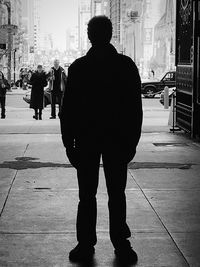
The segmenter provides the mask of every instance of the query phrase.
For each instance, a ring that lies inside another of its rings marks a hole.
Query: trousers
[[[123,158],[123,151],[118,144],[118,140],[112,137],[108,138],[96,138],[93,136],[89,138],[77,141],[77,152],[78,156],[77,172],[79,191],[79,200],[76,225],[77,237],[78,242],[87,245],[95,245],[97,241],[96,227],[97,217],[97,202],[96,197],[99,179],[100,160],[102,156],[102,159],[108,196],[109,222],[109,228],[110,238],[113,245],[116,248],[122,245],[131,235],[130,230],[126,222],[126,200],[125,191],[127,180],[127,162]]]
[[[56,117],[56,104],[60,105],[59,106],[59,111],[60,113],[61,106],[62,96],[62,92],[53,92],[52,90],[51,95],[51,115],[52,117]]]
[[[5,103],[6,97],[4,96],[0,96],[0,100],[1,112],[1,116],[5,116]]]

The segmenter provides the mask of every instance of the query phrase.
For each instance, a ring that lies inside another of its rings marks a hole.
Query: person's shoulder
[[[126,55],[120,54],[119,52],[118,57],[122,62],[129,64],[135,65],[135,63],[132,59],[132,58]]]
[[[37,76],[37,72],[35,71],[34,71],[31,76],[31,78],[35,78]]]
[[[132,58],[126,55],[120,54],[118,54],[118,57],[120,62],[119,62],[122,67],[123,68],[128,70],[132,70],[133,71],[138,72],[138,68],[134,61],[133,62]]]
[[[62,72],[65,71],[63,67],[61,66],[60,65],[60,69]]]
[[[70,69],[80,67],[78,66],[82,66],[82,63],[83,65],[86,61],[86,56],[84,56],[77,58],[69,67]]]

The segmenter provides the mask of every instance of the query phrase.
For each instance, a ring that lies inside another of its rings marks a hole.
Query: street
[[[23,99],[23,91],[20,91],[20,95],[18,92],[18,89],[16,90],[13,89],[13,93],[11,93],[8,95],[7,96],[7,106],[11,107],[20,108],[27,108],[28,106],[28,105]],[[145,98],[143,98],[143,107],[146,108],[161,108],[164,106],[160,104],[159,99],[159,95],[155,96],[157,97],[151,99]],[[24,90],[24,95],[26,94],[27,90]]]
[[[142,98],[144,115],[143,128],[144,132],[148,129],[146,128],[151,126],[155,128],[155,131],[159,131],[165,129],[167,132],[168,128],[168,124],[169,112],[170,108],[166,110],[164,109],[163,105],[160,104],[159,100],[159,96],[155,96],[157,97],[150,99],[146,98]],[[23,100],[23,96],[25,95],[27,91],[26,90],[22,91],[22,89],[19,94],[17,90],[13,90],[13,92],[8,94],[7,97],[6,104],[7,102],[7,110],[10,110],[9,117],[13,119],[16,118],[25,119],[32,119],[33,110],[29,109],[29,104],[28,104]],[[50,115],[50,105],[49,105],[44,109],[43,113],[44,115],[43,117],[46,121]]]

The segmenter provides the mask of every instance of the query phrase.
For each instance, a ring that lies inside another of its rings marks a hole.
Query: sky
[[[61,50],[64,50],[65,48],[66,30],[70,28],[74,28],[77,26],[78,16],[78,0],[41,0],[41,30],[48,33],[52,33],[52,34],[54,41],[55,47],[56,47]]]

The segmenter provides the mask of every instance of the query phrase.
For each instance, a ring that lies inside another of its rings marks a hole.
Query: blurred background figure
[[[65,90],[66,79],[67,79],[65,71],[59,64],[60,64],[58,59],[55,59],[54,61],[54,65],[51,69],[48,76],[49,77],[51,94],[51,115],[50,119],[55,119],[56,117],[56,102],[59,106],[59,111],[58,116],[60,112],[62,99],[64,90]]]
[[[1,119],[5,119],[6,115],[5,114],[5,110],[6,96],[6,92],[9,88],[10,90],[10,85],[9,85],[7,80],[4,77],[3,73],[0,70],[0,98],[1,114]]]
[[[32,75],[30,79],[30,83],[32,86],[30,104],[30,108],[34,109],[35,113],[36,114],[32,117],[35,118],[37,120],[42,120],[42,110],[44,107],[44,87],[47,86],[47,81],[45,72],[43,70],[42,65],[38,65],[37,69]]]

